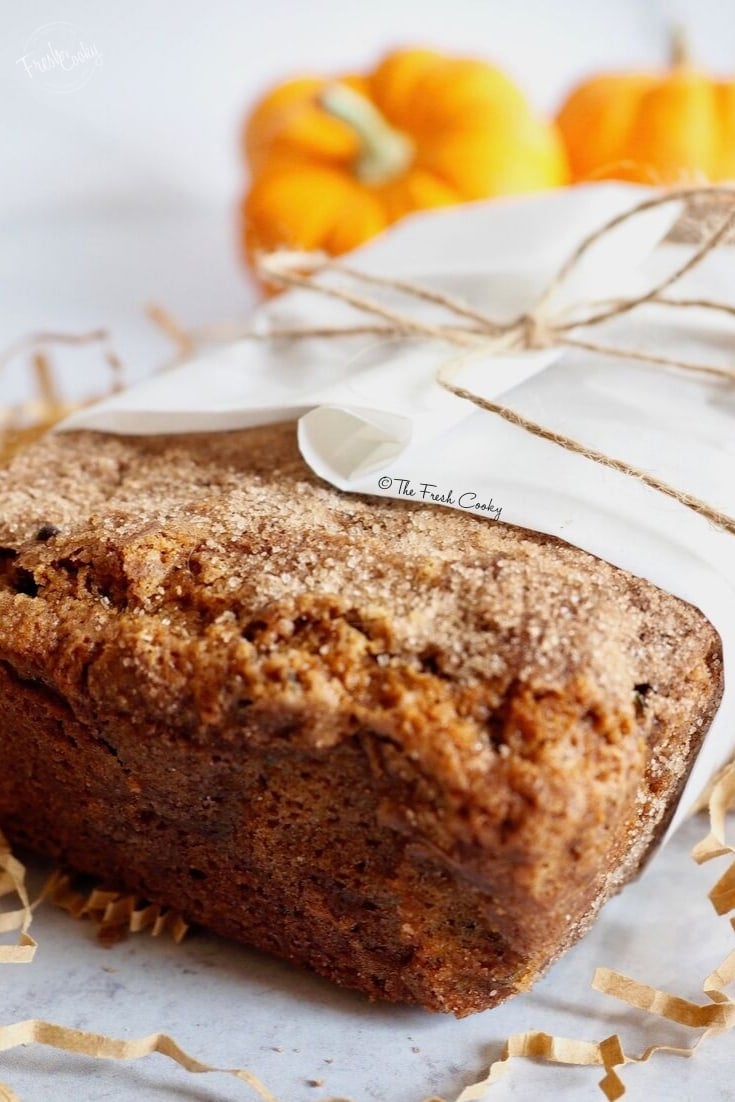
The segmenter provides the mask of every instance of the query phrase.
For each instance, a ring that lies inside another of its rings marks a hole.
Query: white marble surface
[[[126,1039],[165,1029],[191,1054],[218,1067],[248,1066],[282,1102],[321,1102],[336,1098],[362,1102],[419,1102],[432,1093],[453,1102],[466,1084],[478,1078],[510,1032],[533,1028],[585,1039],[600,1039],[617,1030],[632,1054],[657,1041],[687,1042],[688,1031],[642,1015],[590,990],[589,982],[597,964],[611,967],[701,1002],[701,981],[735,944],[728,921],[715,915],[705,896],[723,862],[697,869],[687,853],[705,829],[701,817],[686,824],[639,881],[610,903],[590,935],[557,964],[532,993],[496,1009],[461,1021],[409,1009],[374,1004],[284,964],[202,933],[194,933],[180,945],[142,933],[111,949],[98,947],[91,926],[46,905],[38,910],[34,930],[41,944],[34,964],[4,968],[0,1001],[2,1023],[33,1016]],[[43,1102],[51,1096],[81,1100],[219,1102],[257,1097],[246,1085],[221,1075],[191,1076],[156,1055],[135,1064],[102,1063],[45,1049],[27,1048],[0,1055],[0,1077],[27,1102]],[[624,1072],[631,1098],[657,1102],[717,1102],[732,1099],[732,1037],[710,1039],[692,1061],[664,1054]],[[568,1069],[520,1062],[487,1096],[494,1102],[539,1097],[584,1102],[598,1097],[599,1069]],[[34,879],[39,882],[43,866],[33,861]]]

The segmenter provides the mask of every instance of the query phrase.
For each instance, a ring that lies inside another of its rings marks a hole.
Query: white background
[[[145,303],[159,301],[189,323],[244,316],[255,295],[236,248],[236,210],[245,183],[238,140],[243,116],[255,97],[281,78],[301,71],[336,72],[369,65],[394,46],[419,43],[496,60],[522,83],[539,109],[552,111],[575,80],[598,69],[660,64],[667,55],[668,27],[679,20],[688,26],[694,54],[722,72],[735,65],[735,5],[729,0],[421,0],[178,0],[134,0],[124,4],[68,0],[0,0],[0,350],[24,334],[55,327],[71,330],[108,326],[131,379],[161,362],[169,349],[141,315]],[[103,61],[83,88],[61,95],[18,63],[35,31],[58,20],[75,25],[86,44],[95,46]],[[79,390],[94,390],[95,356],[62,357],[69,383]],[[0,401],[20,392],[20,369],[17,365],[0,376]]]
[[[52,207],[65,213],[72,207],[163,206],[220,203],[226,208],[238,191],[241,179],[236,134],[246,105],[267,86],[293,72],[323,72],[368,66],[390,47],[425,43],[449,51],[470,52],[496,61],[522,82],[538,106],[553,111],[572,81],[599,68],[660,64],[666,56],[667,27],[676,20],[688,24],[693,50],[706,64],[726,71],[735,65],[735,7],[724,0],[403,0],[150,0],[120,4],[71,0],[3,0],[0,70],[0,147],[9,160],[2,173],[2,212],[5,218],[27,217]],[[30,78],[16,61],[34,29],[57,19],[77,24],[86,41],[95,43],[104,59],[99,72],[80,92],[34,101]]]
[[[264,87],[298,70],[335,71],[368,65],[393,45],[426,44],[493,58],[524,83],[539,109],[552,110],[571,83],[591,70],[657,64],[665,58],[667,27],[673,19],[688,23],[694,52],[710,67],[735,70],[735,3],[710,0],[666,4],[658,0],[376,0],[372,3],[284,0],[68,3],[0,0],[0,349],[34,331],[108,326],[131,379],[159,364],[168,346],[143,317],[145,303],[161,302],[189,323],[246,316],[255,293],[238,259],[233,226],[244,179],[237,137],[246,107]],[[39,914],[41,949],[37,963],[2,975],[0,1022],[36,1015],[129,1037],[168,1027],[198,1057],[231,1066],[246,1063],[263,1076],[283,1102],[321,1101],[339,1092],[359,1102],[416,1102],[434,1090],[453,1100],[462,1085],[478,1075],[510,1031],[536,1026],[591,1039],[621,1029],[634,1052],[654,1040],[686,1038],[588,993],[593,964],[604,963],[696,999],[701,980],[733,944],[726,919],[716,920],[703,896],[720,869],[695,870],[686,851],[704,829],[691,823],[639,883],[610,905],[590,938],[558,965],[532,996],[460,1023],[383,1007],[367,1008],[361,999],[214,939],[198,938],[177,949],[143,940],[104,954],[93,947],[89,928],[47,911]],[[244,1086],[225,1080],[200,1081],[166,1069],[158,1057],[135,1070],[27,1051],[0,1056],[0,1072],[28,1102],[48,1099],[185,1099],[196,1102],[252,1097]],[[665,1057],[628,1073],[632,1099],[731,1099],[731,1044],[724,1038],[691,1063]],[[56,20],[72,23],[103,58],[89,82],[63,95],[29,77],[18,61],[36,30]],[[520,1068],[488,1098],[595,1100],[598,1071],[580,1073]],[[69,384],[82,393],[104,386],[95,354],[59,357]],[[0,378],[0,404],[22,394],[24,364],[16,359]],[[326,1079],[321,1090],[305,1085],[309,1077]],[[676,885],[692,902],[682,908]]]

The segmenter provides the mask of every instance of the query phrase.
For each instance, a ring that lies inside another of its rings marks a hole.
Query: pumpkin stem
[[[676,24],[671,28],[670,35],[670,63],[673,68],[683,68],[692,65],[692,57],[689,36],[685,27],[680,24]]]
[[[375,106],[364,96],[345,84],[335,82],[326,86],[319,96],[319,104],[329,114],[345,123],[352,128],[360,140],[361,148],[354,166],[356,175],[361,182],[373,185],[381,185],[402,174],[408,167],[414,157],[414,145],[406,135],[391,127]]]

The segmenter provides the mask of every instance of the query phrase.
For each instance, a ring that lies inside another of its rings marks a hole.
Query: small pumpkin
[[[294,79],[275,89],[256,106],[246,126],[244,144],[253,184],[243,203],[244,240],[247,253],[284,245],[338,254],[350,250],[411,211],[563,184],[567,176],[565,153],[556,128],[533,115],[523,95],[503,73],[481,61],[446,57],[430,50],[401,50],[388,55],[372,74],[333,80],[313,78]]]
[[[678,32],[673,37],[671,65],[667,71],[656,73],[637,72],[601,75],[582,83],[570,94],[556,118],[566,144],[573,182],[594,179],[621,179],[652,184],[674,184],[735,179],[735,81],[716,81],[692,64],[684,37]]]

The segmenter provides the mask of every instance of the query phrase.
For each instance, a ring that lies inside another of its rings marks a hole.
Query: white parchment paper
[[[649,580],[700,608],[721,633],[725,655],[726,694],[693,771],[671,829],[677,826],[714,770],[735,752],[735,540],[674,501],[635,481],[536,438],[444,392],[434,381],[436,370],[453,354],[441,345],[364,336],[335,339],[241,341],[216,350],[72,416],[60,427],[135,434],[227,430],[298,417],[301,453],[315,472],[342,490],[438,503],[555,535]],[[457,381],[546,425],[637,466],[735,515],[735,385],[588,353],[550,351],[500,357],[474,354],[458,371]],[[500,320],[532,308],[542,289],[575,245],[591,230],[640,200],[643,190],[627,185],[603,184],[434,212],[412,217],[350,259],[363,270],[411,278],[466,299]],[[665,245],[651,255],[675,213],[668,208],[626,225],[592,252],[558,301],[562,304],[628,294],[677,265],[685,255],[683,246]],[[689,359],[732,364],[735,359],[735,323],[691,310],[679,312],[650,307],[595,334],[595,339]],[[344,324],[358,320],[350,307],[298,290],[279,297],[260,310],[254,323],[262,332],[278,326]],[[692,296],[735,299],[735,251],[725,247],[709,257],[680,290]],[[415,309],[399,297],[392,305]]]

